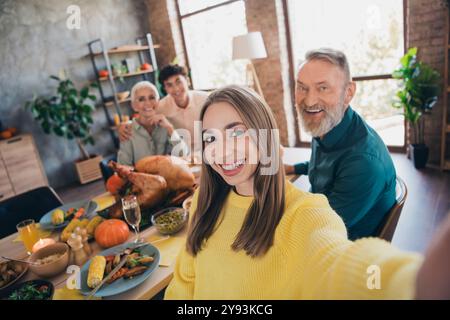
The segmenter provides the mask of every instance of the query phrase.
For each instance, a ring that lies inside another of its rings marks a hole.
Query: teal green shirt
[[[326,195],[332,208],[342,217],[347,227],[350,239],[354,240],[363,237],[375,235],[383,218],[395,203],[396,172],[387,148],[382,140],[374,130],[349,106],[344,115],[342,121],[322,138],[312,138],[312,152],[310,161],[301,163],[295,165],[295,173],[300,174],[307,174],[311,185],[311,192]]]

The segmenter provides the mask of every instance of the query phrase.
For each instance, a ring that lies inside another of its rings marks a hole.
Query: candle
[[[32,251],[34,253],[43,248],[49,245],[54,244],[57,242],[53,239],[49,238],[39,239],[33,246]]]

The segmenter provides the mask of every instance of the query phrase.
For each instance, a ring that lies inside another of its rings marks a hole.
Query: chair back
[[[103,158],[101,162],[99,162],[99,164],[103,179],[106,184],[107,179],[114,174],[114,171],[109,167],[108,166],[109,161],[117,161],[117,156],[118,155],[114,154]]]
[[[51,187],[47,186],[43,186],[18,195],[1,202],[0,203],[0,239],[16,232],[16,225],[20,222],[27,219],[34,219],[37,223],[43,215],[49,211],[62,205],[63,203],[61,199]]]
[[[407,197],[407,187],[405,183],[401,178],[397,176],[396,179],[396,202],[383,220],[379,230],[378,237],[390,242],[392,239],[400,217],[400,215]]]

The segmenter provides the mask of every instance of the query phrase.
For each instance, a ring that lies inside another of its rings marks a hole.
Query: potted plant
[[[33,116],[40,124],[44,132],[48,135],[52,133],[70,140],[75,140],[79,148],[81,154],[81,158],[75,162],[75,165],[79,179],[82,184],[101,178],[101,172],[99,166],[102,156],[90,155],[85,146],[87,144],[94,144],[94,140],[90,133],[90,129],[93,122],[92,114],[95,109],[88,101],[94,102],[97,98],[89,92],[91,87],[96,87],[95,83],[77,90],[70,79],[63,79],[52,75],[50,78],[58,81],[57,94],[50,97],[35,97],[26,103],[26,108],[31,110]]]
[[[403,114],[410,125],[413,133],[409,150],[415,166],[418,169],[425,167],[428,157],[429,150],[425,143],[424,139],[425,115],[430,113],[437,101],[440,90],[440,77],[439,73],[426,64],[417,60],[417,48],[410,48],[406,54],[400,59],[401,65],[393,73],[393,78],[402,80],[402,84],[396,95],[396,99],[393,103],[394,108],[399,108],[403,110]]]

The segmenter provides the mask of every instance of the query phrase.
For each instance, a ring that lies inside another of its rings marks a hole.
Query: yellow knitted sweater
[[[420,255],[402,252],[383,240],[371,238],[362,239],[355,242],[349,241],[343,221],[330,207],[325,196],[303,192],[295,188],[290,182],[286,182],[286,209],[275,233],[274,244],[264,256],[255,258],[246,255],[245,251],[232,251],[231,245],[240,229],[253,197],[243,197],[231,191],[225,203],[222,213],[222,220],[201,251],[194,257],[183,248],[179,255],[175,266],[174,277],[166,291],[165,299],[409,299],[414,297],[416,274],[423,258]],[[198,195],[195,194],[190,213],[195,212]]]

